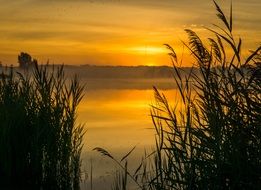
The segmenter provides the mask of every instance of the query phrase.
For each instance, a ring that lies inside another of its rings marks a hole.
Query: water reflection
[[[83,159],[83,167],[86,172],[84,187],[83,189],[90,188],[90,180],[91,164],[93,169],[93,189],[110,189],[111,179],[112,174],[115,170],[115,165],[108,158],[104,158],[96,152],[91,151],[96,147],[101,147],[110,151],[116,158],[120,158],[134,146],[136,146],[136,148],[132,155],[129,157],[130,167],[134,169],[138,164],[145,150],[150,151],[154,145],[154,131],[150,116],[150,106],[154,100],[154,93],[152,89],[104,89],[98,88],[100,89],[87,89],[86,94],[79,107],[78,114],[78,121],[85,124],[86,134],[84,138]],[[162,90],[167,97],[175,97],[177,92],[174,88],[166,90]]]

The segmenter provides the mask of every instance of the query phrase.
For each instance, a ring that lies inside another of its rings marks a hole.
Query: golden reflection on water
[[[90,147],[103,146],[108,147],[111,149],[118,146],[127,148],[136,144],[153,145],[154,135],[153,127],[150,116],[150,106],[154,101],[154,94],[153,90],[119,90],[108,89],[104,90],[94,90],[86,92],[86,94],[79,107],[78,112],[78,119],[79,123],[83,123],[87,132],[85,136],[85,148]],[[171,101],[176,95],[177,91],[173,89],[171,90],[166,90],[162,91]]]
[[[78,109],[78,122],[85,125],[86,133],[84,137],[84,144],[82,156],[83,160],[83,167],[86,172],[90,174],[90,162],[92,163],[94,179],[94,184],[96,180],[96,185],[97,189],[104,188],[101,184],[111,183],[110,179],[111,175],[115,170],[115,166],[108,158],[104,158],[96,152],[92,151],[93,148],[98,147],[104,148],[112,153],[116,158],[120,158],[129,151],[132,147],[136,146],[135,150],[130,157],[130,161],[133,166],[137,165],[144,153],[145,149],[150,152],[154,146],[155,134],[150,115],[150,106],[154,101],[154,94],[153,90],[143,90],[109,89],[101,89],[97,90],[91,90],[87,91]],[[170,90],[161,90],[170,101],[171,102],[178,102],[177,95],[177,89],[172,89]]]

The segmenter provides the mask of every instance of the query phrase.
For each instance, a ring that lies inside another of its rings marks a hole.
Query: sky
[[[190,66],[189,56],[181,43],[188,40],[184,29],[189,28],[193,30],[205,39],[212,34],[203,27],[208,27],[213,28],[213,23],[221,25],[216,16],[215,8],[212,0],[91,0],[0,0],[0,60],[3,65],[18,65],[17,61],[17,57],[20,52],[27,52],[35,58],[42,64],[48,62],[56,64],[68,64],[81,65],[85,64],[106,65],[171,65],[168,55],[168,51],[163,44],[169,44],[174,47],[178,55],[183,56],[184,62],[184,66]],[[245,52],[260,45],[261,40],[261,5],[260,0],[233,0],[233,11],[235,35],[243,38],[243,47]],[[217,0],[220,6],[224,8],[224,12],[228,14],[231,0]]]

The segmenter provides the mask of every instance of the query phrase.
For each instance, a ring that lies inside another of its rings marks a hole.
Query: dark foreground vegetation
[[[70,82],[65,80],[63,68],[57,69],[56,71],[48,72],[45,66],[39,67],[36,66],[31,74],[13,73],[12,69],[7,73],[2,73],[0,81],[0,189],[69,189],[79,189],[80,175],[80,157],[82,146],[82,142],[83,130],[82,126],[75,126],[76,109],[82,97],[82,93],[83,89],[76,78]]]
[[[217,30],[208,29],[215,38],[208,38],[208,44],[203,43],[200,37],[192,30],[186,30],[189,38],[189,43],[185,45],[191,53],[197,64],[197,68],[200,72],[195,74],[192,67],[191,73],[187,75],[185,81],[180,77],[182,71],[178,70],[176,66],[179,61],[175,52],[170,45],[166,45],[170,52],[176,76],[174,79],[178,86],[182,102],[182,107],[171,106],[166,97],[155,88],[156,103],[152,107],[151,114],[156,133],[156,144],[155,153],[145,157],[135,172],[128,171],[127,158],[131,151],[118,162],[109,152],[101,148],[96,148],[95,150],[116,161],[123,170],[116,175],[112,188],[116,190],[123,189],[128,189],[128,180],[135,182],[138,189],[164,190],[197,189],[261,189],[261,62],[261,50],[260,46],[245,59],[241,58],[241,50],[242,40],[233,37],[232,9],[228,19],[215,2],[218,18],[223,22],[224,27],[217,26]]]

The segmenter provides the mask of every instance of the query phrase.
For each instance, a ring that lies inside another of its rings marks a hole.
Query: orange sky
[[[11,0],[13,1],[0,0],[0,60],[3,65],[17,65],[17,55],[22,51],[27,52],[39,60],[40,63],[44,63],[49,59],[50,63],[61,64],[79,64],[114,65],[170,65],[169,57],[167,55],[167,51],[162,44],[168,43],[174,46],[178,53],[182,53],[181,41],[187,39],[183,30],[186,28],[191,28],[206,38],[206,30],[202,29],[202,26],[206,26],[211,27],[211,23],[216,22],[215,9],[211,0],[122,0],[46,0],[42,1],[36,0]],[[243,44],[246,50],[253,48],[260,44],[261,14],[257,13],[261,10],[261,4],[259,0],[236,0],[233,4],[234,8],[235,28],[240,35],[245,39]],[[219,0],[218,2],[225,6],[227,11],[230,3]],[[184,66],[190,65],[188,61]]]

